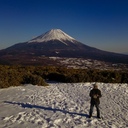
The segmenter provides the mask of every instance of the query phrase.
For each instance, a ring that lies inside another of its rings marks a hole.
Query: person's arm
[[[91,89],[89,96],[92,97],[92,91]]]
[[[100,89],[99,92],[98,97],[101,98],[102,97]]]

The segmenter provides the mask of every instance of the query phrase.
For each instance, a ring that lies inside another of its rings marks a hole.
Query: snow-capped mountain
[[[14,63],[24,64],[26,61],[31,64],[32,60],[33,62],[33,63],[37,64],[41,62],[42,64],[42,57],[66,57],[81,58],[98,60],[107,62],[120,63],[128,63],[128,55],[119,54],[105,51],[92,47],[86,45],[78,41],[61,30],[59,29],[53,29],[39,36],[26,42],[16,44],[3,50],[0,50],[0,61],[3,62],[11,63],[16,62]],[[48,63],[46,62],[45,62],[46,64]]]
[[[38,43],[45,42],[53,40],[58,40],[62,42],[67,45],[65,42],[65,41],[69,41],[73,43],[77,42],[76,41],[75,39],[64,32],[62,30],[58,29],[53,29],[49,31],[44,34],[37,37],[29,41],[28,42],[28,43],[32,43],[37,42]]]

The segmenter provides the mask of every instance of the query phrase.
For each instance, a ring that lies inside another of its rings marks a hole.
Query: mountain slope
[[[50,57],[50,56],[61,57],[72,57],[79,58],[92,59],[104,61],[108,62],[119,63],[128,63],[128,55],[119,54],[110,52],[103,51],[86,45],[76,40],[72,37],[63,32],[62,30],[58,29],[53,29],[33,39],[23,43],[19,43],[12,46],[6,49],[0,51],[0,59],[1,59],[12,62],[13,64],[13,60],[17,60],[19,63],[22,62],[21,58],[25,58],[22,60],[29,58],[45,56]]]
[[[72,41],[70,42],[75,43],[76,40],[62,31],[63,30],[57,29],[53,29],[49,31],[44,34],[37,37],[27,42],[29,43],[33,43],[34,42],[38,43],[45,42],[52,40],[58,40],[62,42],[65,40]],[[63,44],[68,45],[66,43]]]

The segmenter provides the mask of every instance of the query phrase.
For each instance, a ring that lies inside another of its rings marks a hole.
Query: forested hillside
[[[40,85],[44,86],[49,85],[44,81],[55,81],[68,83],[87,82],[96,82],[113,83],[128,83],[128,73],[127,69],[126,71],[117,70],[119,71],[113,70],[100,70],[92,69],[94,70],[88,69],[70,69],[59,67],[52,67],[34,66],[6,66],[0,65],[0,88],[3,88],[11,86],[18,86],[22,84],[28,84],[30,83],[34,85]]]

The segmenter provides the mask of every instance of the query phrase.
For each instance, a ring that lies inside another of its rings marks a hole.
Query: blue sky
[[[103,50],[122,53],[124,52],[128,52],[128,0],[0,0],[0,49],[8,47],[14,44],[27,41],[31,39],[36,36],[40,35],[49,30],[57,28],[62,30],[79,41],[87,45],[98,48]]]

